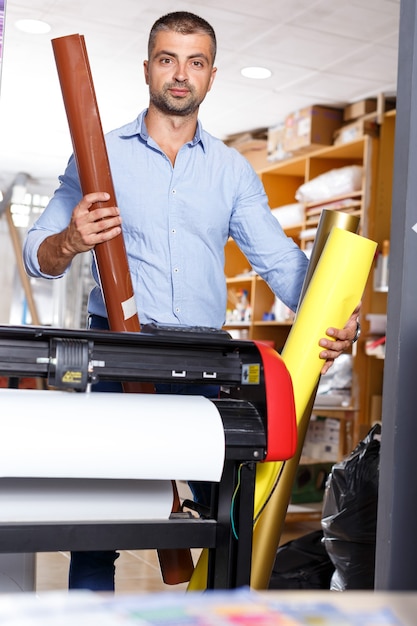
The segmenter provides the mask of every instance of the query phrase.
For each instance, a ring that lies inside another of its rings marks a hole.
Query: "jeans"
[[[94,591],[114,591],[115,568],[114,564],[119,555],[116,551],[73,551],[71,555],[69,574],[69,589],[86,589]],[[156,384],[155,389],[157,393],[191,395],[202,395],[209,398],[218,397],[219,389],[217,385]],[[189,485],[195,501],[206,506],[210,506],[211,483],[205,482],[190,482]],[[114,381],[100,381],[92,386],[92,392],[122,392],[122,386],[120,382]],[[93,329],[108,329],[107,319],[97,316],[89,316],[89,327]]]

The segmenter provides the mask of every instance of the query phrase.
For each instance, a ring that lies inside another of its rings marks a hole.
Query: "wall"
[[[15,281],[16,271],[16,266],[15,257],[9,234],[6,218],[3,215],[0,219],[0,265],[1,269],[0,278],[0,324],[9,324],[10,308],[12,299],[13,285]]]

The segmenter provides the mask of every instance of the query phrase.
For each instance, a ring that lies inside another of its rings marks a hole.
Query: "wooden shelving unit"
[[[366,136],[346,144],[326,147],[272,164],[258,173],[268,196],[271,209],[295,203],[295,194],[301,185],[330,170],[351,165],[362,166],[362,188],[348,195],[325,199],[328,205],[340,205],[336,210],[349,211],[360,217],[360,233],[381,245],[383,240],[389,238],[390,210],[393,156],[393,133],[395,117],[391,112],[385,116],[381,129],[380,138]],[[372,396],[382,394],[383,363],[366,355],[364,347],[367,330],[366,317],[368,313],[386,312],[386,293],[374,293],[371,275],[362,300],[361,322],[364,332],[354,348],[353,361],[353,390],[351,406],[346,409],[339,406],[326,408],[319,413],[342,419],[347,428],[345,442],[353,448],[369,428]],[[225,329],[245,331],[240,335],[253,340],[270,341],[278,351],[282,349],[291,327],[291,318],[282,322],[264,320],[273,309],[275,298],[267,284],[252,272],[248,261],[231,239],[227,244],[225,269],[230,297],[228,307],[233,309],[235,295],[244,289],[252,310],[250,318],[241,323],[228,323]],[[304,237],[303,233],[317,225],[323,203],[304,204],[304,221],[285,232],[304,249],[313,243],[314,237]]]

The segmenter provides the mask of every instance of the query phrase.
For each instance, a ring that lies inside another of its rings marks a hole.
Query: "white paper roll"
[[[158,481],[73,479],[3,478],[0,482],[0,522],[5,523],[34,522],[60,522],[131,521],[157,519],[168,519],[172,509],[173,495],[171,481]]]
[[[101,393],[77,393],[58,391],[0,389],[2,443],[0,457],[0,477],[86,478],[115,479],[151,479],[220,481],[225,455],[225,437],[221,417],[213,402],[201,396]]]

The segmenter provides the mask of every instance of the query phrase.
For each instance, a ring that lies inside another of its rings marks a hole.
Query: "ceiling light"
[[[252,66],[253,67],[246,67],[241,70],[241,74],[246,78],[259,79],[265,79],[271,77],[272,73],[268,68]]]
[[[47,22],[39,20],[31,19],[23,19],[15,22],[15,27],[25,33],[38,34],[46,34],[51,30],[51,26]]]

